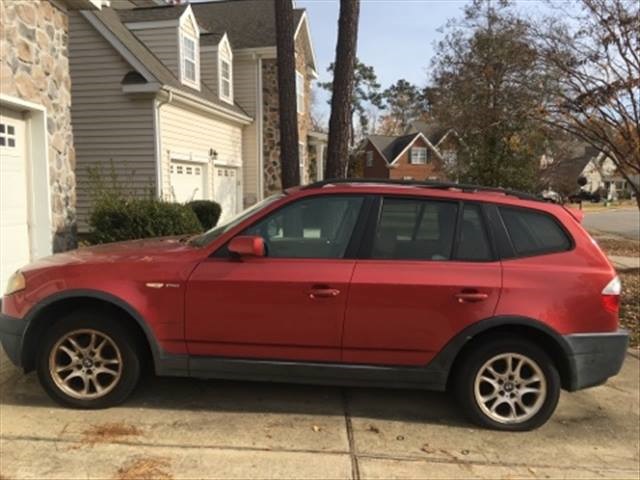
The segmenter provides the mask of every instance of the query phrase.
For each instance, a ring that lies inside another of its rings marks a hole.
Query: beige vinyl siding
[[[101,35],[78,13],[72,12],[69,16],[70,27],[69,42],[69,51],[72,86],[72,105],[71,109],[76,157],[76,167],[78,224],[80,231],[86,231],[86,220],[90,205],[90,192],[92,188],[87,169],[100,166],[104,174],[110,174],[112,163],[121,187],[141,195],[155,188],[156,178],[153,119],[153,105],[151,99],[135,100],[122,93],[121,81],[125,74],[133,69]]]
[[[218,153],[216,163],[232,165],[240,167],[242,163],[242,126],[226,120],[216,119],[192,109],[171,104],[161,106],[160,113],[161,149],[162,160],[163,198],[171,199],[170,173],[169,168],[172,154],[177,154],[182,157],[191,155],[196,158],[208,158],[210,149],[214,150]],[[213,198],[213,166],[210,161],[208,171],[208,179],[207,183],[208,197]]]
[[[248,203],[253,203],[259,198],[258,189],[258,163],[257,126],[259,120],[256,116],[257,108],[257,91],[258,87],[257,68],[257,60],[235,57],[233,63],[234,100],[255,120],[244,128],[242,141],[243,155],[243,165],[244,195],[243,200],[246,207]]]
[[[209,50],[204,51],[201,49],[200,57],[201,73],[201,82],[205,85],[217,95],[218,95],[218,55],[217,51]]]
[[[183,14],[182,19],[183,19],[182,23],[182,27],[183,31],[192,36],[197,38],[199,36],[199,32],[195,29],[192,21],[187,17]]]
[[[149,29],[133,30],[133,32],[171,71],[179,80],[180,76],[179,32],[177,26],[170,26],[166,27]]]

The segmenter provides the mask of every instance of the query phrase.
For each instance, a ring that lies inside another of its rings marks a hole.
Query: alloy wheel
[[[530,419],[538,413],[544,404],[547,393],[547,382],[543,371],[535,361],[524,355],[516,353],[502,353],[491,358],[478,370],[474,383],[474,394],[475,400],[483,413],[493,421],[503,424],[515,424],[524,422]]]
[[[115,388],[122,376],[123,363],[121,351],[111,337],[99,331],[91,329],[80,329],[68,333],[61,337],[52,348],[49,358],[49,373],[58,388],[71,397],[82,400],[102,398]]]

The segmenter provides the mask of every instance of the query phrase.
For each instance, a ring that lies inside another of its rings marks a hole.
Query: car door
[[[349,285],[356,260],[346,258],[350,249],[358,248],[353,235],[365,200],[362,196],[334,195],[325,194],[294,201],[271,213],[244,231],[240,235],[260,235],[265,241],[266,257],[233,258],[224,248],[197,266],[189,280],[186,296],[186,339],[190,355],[264,359],[339,362],[343,324]]]
[[[482,208],[479,204],[465,204],[455,201],[443,201],[424,198],[382,198],[378,219],[370,225],[364,242],[370,244],[355,267],[345,321],[343,344],[343,362],[388,365],[426,365],[450,339],[465,326],[491,316],[495,311],[501,288],[501,265],[494,257]]]

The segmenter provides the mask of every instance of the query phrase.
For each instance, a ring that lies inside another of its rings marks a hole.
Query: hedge
[[[206,200],[195,200],[185,204],[193,210],[204,230],[208,230],[216,226],[221,214],[221,207],[217,202]]]
[[[201,232],[203,229],[194,211],[186,205],[166,202],[150,198],[136,199],[138,198],[104,197],[95,202],[89,218],[90,234],[89,238],[91,243],[104,243],[135,239],[176,235],[193,234]]]

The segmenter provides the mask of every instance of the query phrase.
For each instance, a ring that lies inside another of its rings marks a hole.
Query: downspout
[[[156,194],[159,199],[162,199],[163,180],[162,161],[161,125],[160,112],[161,107],[172,102],[173,98],[173,92],[168,90],[168,96],[167,100],[162,101],[155,98],[154,101],[154,113],[153,120],[154,124],[155,146],[156,168]]]

